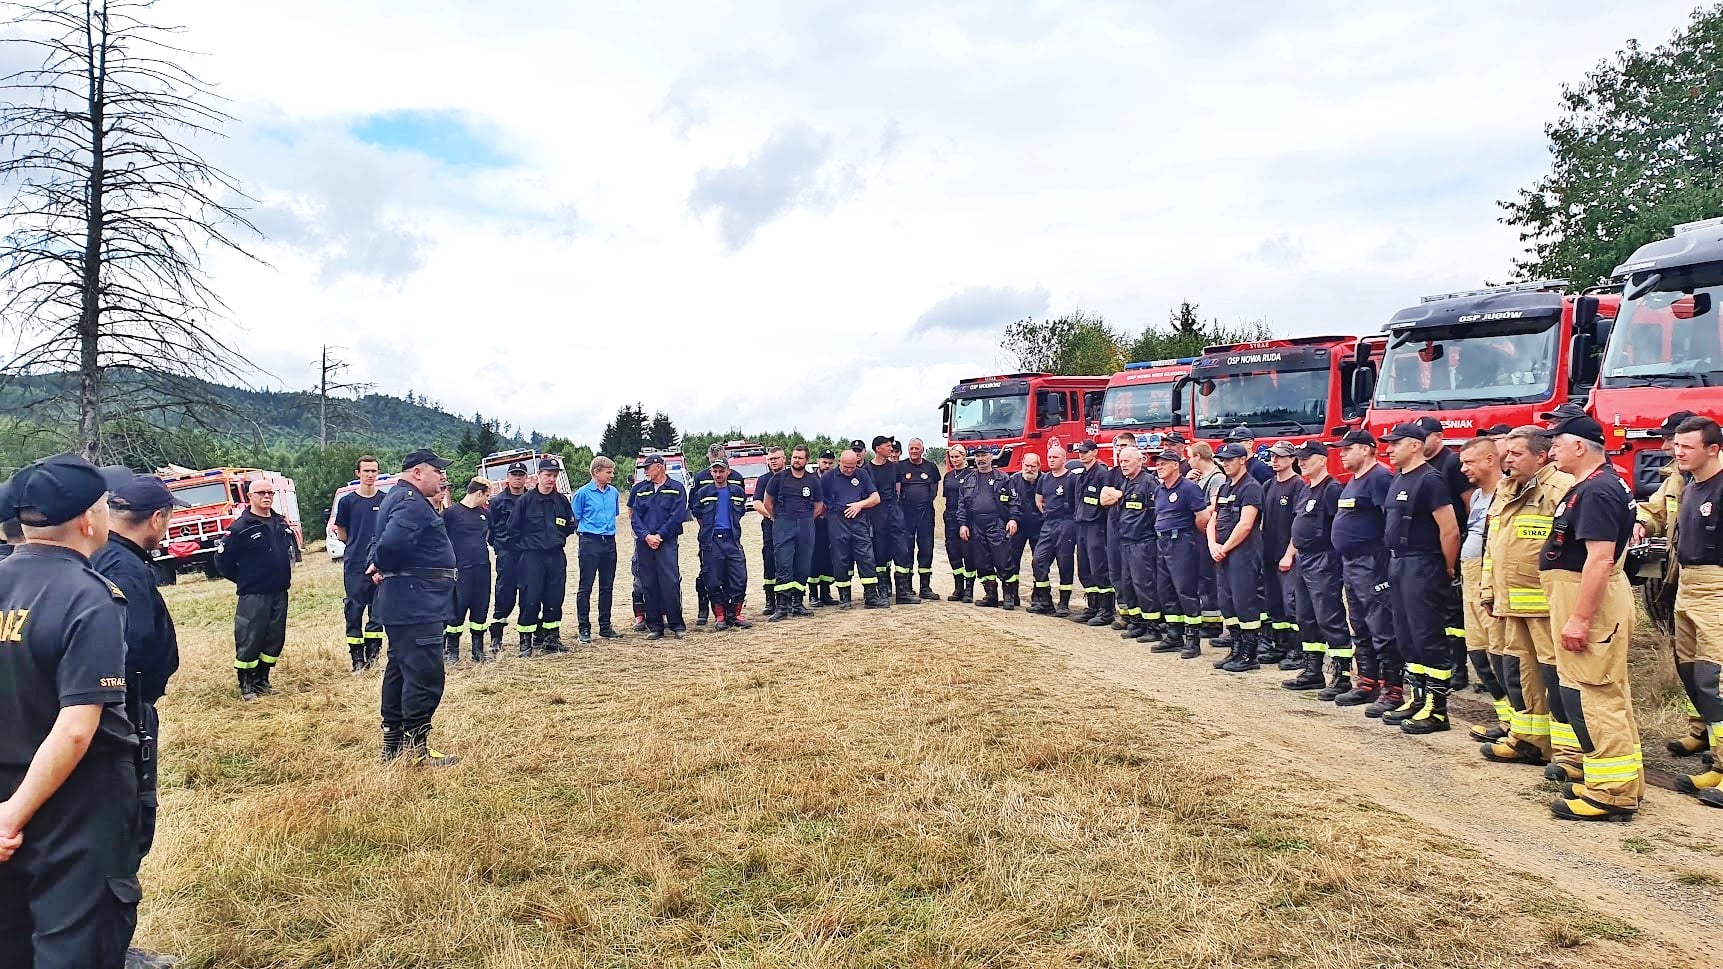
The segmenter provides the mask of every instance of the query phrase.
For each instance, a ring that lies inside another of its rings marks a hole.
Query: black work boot
[[[1211,637],[1210,646],[1215,648],[1224,649],[1231,651],[1234,647],[1237,630],[1232,626],[1222,622],[1219,627],[1220,635]]]
[[[544,653],[564,653],[568,651],[560,641],[560,628],[545,629],[541,627],[536,641],[538,649]]]
[[[1001,608],[1006,611],[1016,610],[1020,604],[1018,585],[1014,582],[1006,584],[1003,589],[1003,600]]]
[[[883,591],[876,582],[863,585],[864,608],[871,609],[887,608],[886,603],[882,602]]]
[[[882,566],[875,570],[876,585],[880,591],[880,600],[883,607],[890,607],[893,603],[894,592],[892,584],[892,575],[888,568]]]
[[[1304,665],[1304,652],[1302,636],[1293,631],[1284,631],[1286,634],[1283,654],[1277,665],[1280,669],[1289,671],[1302,670]]]
[[[369,670],[376,667],[382,647],[381,638],[371,637],[366,639],[365,646],[365,668]],[[267,675],[264,680],[267,686]]]
[[[790,600],[791,610],[791,616],[799,618],[811,617],[814,614],[804,605],[804,592],[798,591],[791,594]]]
[[[1090,619],[1086,624],[1092,627],[1107,627],[1111,625],[1116,617],[1114,602],[1115,593],[1106,592],[1099,595],[1099,611],[1096,616]]]
[[[274,666],[273,663],[261,661],[254,672],[254,688],[260,695],[267,696],[275,693],[270,683],[270,676]]]
[[[1194,659],[1202,656],[1202,641],[1200,636],[1193,634],[1188,637],[1179,653],[1179,658],[1185,660]]]
[[[457,765],[461,759],[457,756],[445,754],[430,747],[429,743],[430,725],[426,725],[405,731],[403,754],[410,758],[413,766],[445,767]]]
[[[1427,694],[1425,677],[1421,674],[1405,673],[1406,685],[1400,704],[1392,709],[1385,711],[1381,716],[1382,722],[1386,725],[1397,727],[1419,713],[1425,705]]]
[[[897,592],[896,603],[904,605],[919,605],[921,601],[913,587],[913,576],[907,572],[897,573],[895,580],[895,584]]]
[[[837,607],[839,610],[848,611],[853,609],[852,588],[848,582],[837,588]],[[864,596],[864,607],[866,605]]]
[[[1071,591],[1063,589],[1059,591],[1057,605],[1053,608],[1052,613],[1056,618],[1069,618],[1071,615],[1070,607]]]
[[[1221,667],[1223,671],[1234,673],[1252,672],[1260,669],[1258,658],[1258,650],[1261,634],[1252,632],[1239,631],[1238,635],[1242,639],[1239,657]]]
[[[489,654],[493,657],[500,653],[503,643],[506,622],[500,621],[494,621],[488,626],[489,638],[488,648]]]
[[[458,663],[460,658],[460,634],[456,632],[445,632],[444,659],[446,665]]]
[[[1448,699],[1451,683],[1433,678],[1427,678],[1424,702],[1416,714],[1400,723],[1402,733],[1420,735],[1446,731],[1451,728],[1448,715]]]
[[[710,604],[708,594],[703,588],[697,591],[697,611],[695,625],[702,628],[708,624],[710,615]]]
[[[789,593],[774,593],[771,599],[772,611],[767,614],[766,618],[768,622],[780,622],[790,618]]]
[[[996,608],[1001,604],[999,597],[997,579],[983,579],[982,584],[985,598],[974,603],[979,607]]]
[[[1265,630],[1259,637],[1258,661],[1261,665],[1277,667],[1282,661],[1292,658],[1288,653],[1285,644],[1284,630]],[[1300,668],[1303,664],[1303,657],[1299,655]]]
[[[381,755],[380,759],[382,763],[388,764],[400,758],[403,752],[404,740],[404,735],[400,727],[384,724],[381,729],[382,733]]]
[[[242,701],[248,702],[257,700],[260,695],[255,685],[256,681],[253,671],[249,669],[242,669],[236,668],[240,697]]]
[[[839,604],[839,600],[834,597],[833,582],[822,582],[819,588],[818,605],[823,606],[834,606]]]
[[[1378,681],[1361,675],[1355,682],[1351,690],[1335,697],[1334,702],[1338,707],[1346,707],[1367,705],[1375,701],[1381,685]]]
[[[972,604],[974,600],[975,585],[977,580],[977,576],[965,576],[962,582],[962,593],[961,602],[968,604]]]
[[[1404,701],[1405,687],[1400,684],[1393,684],[1383,681],[1376,697],[1365,706],[1364,715],[1369,718],[1380,718],[1390,711],[1397,709]]]
[[[484,633],[474,629],[470,634],[470,648],[472,661],[477,664],[488,662],[491,657],[486,650]]]
[[[936,601],[940,598],[934,591],[932,587],[931,571],[924,571],[920,573],[920,582],[919,597],[925,601]]]
[[[519,639],[518,646],[518,654],[520,658],[529,658],[533,656],[535,641],[535,632],[522,630],[518,634]]]
[[[1211,642],[1211,646],[1219,646],[1226,643],[1227,652],[1219,659],[1212,663],[1213,668],[1218,670],[1237,660],[1242,650],[1243,634],[1241,630],[1231,629],[1226,637],[1216,639]]]
[[[1068,617],[1073,622],[1085,624],[1100,613],[1100,593],[1085,590],[1084,599],[1084,608],[1080,611],[1071,612]]]
[[[352,675],[359,675],[365,671],[364,644],[349,644],[351,668]]]
[[[808,582],[807,601],[809,608],[814,609],[823,608],[830,603],[830,595],[826,591],[826,584],[820,581],[812,581]]]
[[[1302,667],[1298,676],[1281,682],[1284,689],[1297,691],[1319,689],[1327,685],[1322,673],[1324,654],[1312,651],[1305,651],[1301,655]]]
[[[1179,653],[1187,648],[1183,630],[1177,627],[1171,627],[1166,637],[1150,647],[1150,653]]]
[[[954,591],[946,597],[946,601],[959,602],[964,600],[964,576],[960,573],[954,571],[953,576]]]
[[[1350,674],[1350,660],[1342,658],[1334,658],[1332,662],[1332,679],[1327,686],[1318,691],[1318,699],[1327,702],[1333,702],[1340,696],[1351,691],[1352,685]]]

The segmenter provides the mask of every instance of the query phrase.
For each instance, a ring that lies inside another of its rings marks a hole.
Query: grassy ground
[[[1530,876],[1507,871],[1377,805],[1366,792],[1330,789],[1245,754],[1194,753],[1187,738],[1223,728],[1076,672],[1058,651],[980,630],[947,605],[819,618],[650,646],[638,637],[571,655],[453,671],[435,742],[467,759],[446,772],[377,767],[376,678],[348,676],[340,626],[339,568],[312,554],[296,580],[278,696],[242,706],[231,683],[231,586],[191,580],[169,591],[187,660],[164,707],[162,835],[146,867],[141,942],[207,967],[913,966],[1437,966],[1672,965],[1628,923],[1572,905]]]

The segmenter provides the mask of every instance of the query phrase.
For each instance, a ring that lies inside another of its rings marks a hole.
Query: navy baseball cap
[[[558,471],[562,470],[559,462],[553,458],[545,457],[538,460],[537,467],[537,471]]]
[[[524,463],[516,462],[509,465],[507,469],[507,474],[511,475],[518,474],[527,474],[527,469]]]
[[[1216,458],[1224,460],[1233,459],[1243,459],[1249,457],[1249,453],[1240,443],[1234,442],[1225,445],[1215,454]]]
[[[1588,416],[1583,406],[1576,403],[1566,402],[1549,411],[1538,414],[1540,419],[1547,420],[1559,421],[1574,417]]]
[[[128,469],[117,467],[98,468],[76,454],[65,453],[36,461],[22,468],[0,488],[0,519],[15,519],[25,526],[48,527],[65,524],[87,511],[103,497],[129,483],[134,474]]]
[[[158,476],[141,474],[132,476],[130,481],[109,492],[109,506],[114,509],[142,513],[151,513],[165,508],[180,507],[189,507],[189,503],[178,498]]]
[[[1312,440],[1303,443],[1294,448],[1294,456],[1301,459],[1316,456],[1327,456],[1329,452],[1328,446],[1324,442]]]
[[[836,460],[836,454],[830,449],[820,451],[818,458],[824,460]]]
[[[1411,423],[1421,432],[1422,436],[1427,437],[1433,434],[1442,434],[1444,429],[1440,422],[1432,417],[1424,416],[1417,419]]]
[[[1688,419],[1697,416],[1693,411],[1681,410],[1670,414],[1665,420],[1654,432],[1660,436],[1669,437],[1674,435],[1678,426]]]
[[[872,447],[876,449],[882,445],[890,444],[892,440],[888,435],[876,435],[872,440]]]
[[[438,456],[431,449],[419,448],[409,453],[403,460],[401,470],[406,471],[422,464],[429,464],[439,470],[443,470],[453,463],[451,459],[445,459]]]
[[[1091,440],[1083,440],[1073,445],[1072,450],[1077,453],[1092,453],[1098,450],[1096,443]]]
[[[1594,419],[1588,415],[1582,413],[1575,416],[1569,416],[1551,423],[1546,432],[1551,437],[1562,435],[1572,435],[1601,445],[1606,441],[1602,426]]]
[[[1170,462],[1177,464],[1182,463],[1182,456],[1174,449],[1169,448],[1159,451],[1155,458],[1157,461]]]
[[[850,442],[849,448],[863,454],[869,450],[863,440],[859,439],[855,439]]]
[[[1188,442],[1180,431],[1170,431],[1161,436],[1163,443],[1172,444],[1183,444]]]
[[[662,456],[655,454],[645,456],[641,463],[641,467],[648,467],[656,465],[662,466],[665,462]],[[541,469],[544,469],[545,461],[540,461]],[[551,462],[553,466],[554,470],[554,462]]]
[[[1424,430],[1415,422],[1409,422],[1396,425],[1380,438],[1381,442],[1389,443],[1405,439],[1414,439],[1422,441],[1426,436]]]
[[[1374,435],[1369,431],[1361,428],[1348,431],[1338,441],[1338,446],[1361,445],[1375,448],[1378,442]]]
[[[726,459],[718,458],[710,462],[709,468],[714,470],[719,469],[729,470],[729,465]]]
[[[1236,442],[1255,441],[1255,436],[1248,426],[1242,424],[1227,434],[1225,440],[1231,442]]]

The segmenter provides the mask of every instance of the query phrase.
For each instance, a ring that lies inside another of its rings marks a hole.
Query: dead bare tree
[[[345,416],[340,413],[339,400],[333,401],[336,405],[333,416],[331,393],[351,392],[356,399],[374,387],[374,383],[364,382],[342,381],[333,379],[351,366],[346,362],[330,354],[330,350],[343,348],[323,345],[319,363],[313,364],[319,369],[319,381],[317,391],[319,399],[319,451],[325,450],[332,421],[339,421]]]
[[[201,380],[243,383],[252,366],[216,332],[227,308],[209,284],[203,261],[210,250],[226,250],[255,260],[233,235],[259,236],[241,208],[250,201],[233,178],[204,159],[192,143],[221,137],[221,127],[233,121],[210,85],[175,62],[192,55],[172,42],[182,29],[149,22],[155,0],[41,0],[8,4],[9,45],[27,47],[41,58],[40,66],[0,78],[0,178],[14,195],[0,216],[6,234],[0,249],[0,327],[16,336],[18,350],[0,371],[37,389],[35,404],[76,420],[76,446],[93,459],[104,457],[103,431],[112,417],[154,414],[196,419]]]

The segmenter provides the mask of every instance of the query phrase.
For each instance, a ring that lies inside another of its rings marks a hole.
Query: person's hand
[[[1224,549],[1220,544],[1211,541],[1209,545],[1211,556],[1216,563],[1221,562],[1225,557],[1226,553]]]
[[[1589,621],[1581,619],[1577,614],[1571,616],[1561,629],[1560,644],[1563,649],[1572,652],[1584,652],[1588,648],[1589,640]]]
[[[1006,525],[1005,532],[1007,536],[1014,537],[1018,530],[1018,525],[1016,521],[1008,521]]]
[[[966,525],[960,527],[960,539],[964,541],[970,541],[970,529]]]
[[[653,534],[646,536],[645,541],[649,548],[656,550],[661,546],[663,540],[661,536]]]
[[[1644,542],[1646,538],[1646,530],[1644,524],[1640,522],[1636,522],[1633,527],[1632,534],[1633,542],[1637,543]]]
[[[1293,567],[1293,558],[1289,555],[1282,558],[1279,562],[1278,566],[1281,573],[1290,572]]]
[[[374,585],[380,585],[381,581],[383,581],[383,575],[374,569],[369,573],[369,577]]]
[[[845,519],[855,519],[863,510],[861,501],[857,501],[846,504],[843,512]]]
[[[0,863],[8,862],[23,842],[22,830],[24,822],[9,800],[0,803]]]

